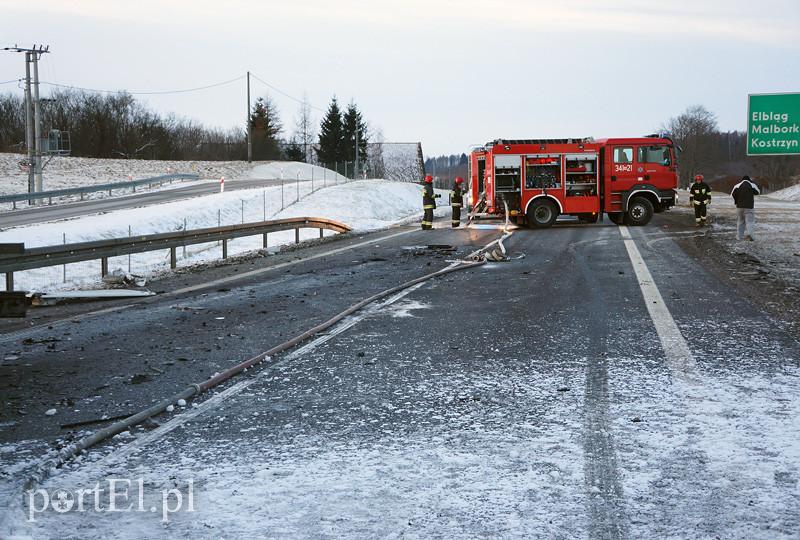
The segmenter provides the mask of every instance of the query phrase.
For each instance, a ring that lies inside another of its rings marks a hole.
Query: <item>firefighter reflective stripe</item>
[[[455,207],[461,207],[462,205],[462,203],[458,202],[454,202],[450,204],[452,205],[450,206]]]
[[[705,202],[711,199],[711,189],[705,182],[693,183],[690,189],[690,201],[692,201],[696,204],[705,204]]]
[[[429,209],[435,209],[435,206],[433,205],[424,205],[423,208],[424,210]]]
[[[425,184],[423,191],[423,208],[427,210],[436,208],[435,195],[432,184]]]
[[[421,223],[422,230],[427,230],[432,229],[434,218],[434,213],[433,208],[426,208],[424,211],[423,219]]]

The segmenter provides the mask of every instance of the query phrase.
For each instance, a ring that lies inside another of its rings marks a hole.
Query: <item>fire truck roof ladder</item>
[[[585,137],[583,138],[548,139],[497,139],[487,144],[487,146],[496,145],[527,144],[575,144],[588,143],[594,140],[590,137]]]

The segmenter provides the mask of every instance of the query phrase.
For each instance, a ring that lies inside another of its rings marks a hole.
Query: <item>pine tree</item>
[[[343,132],[342,116],[338,104],[336,97],[334,96],[324,117],[321,123],[319,137],[319,147],[317,151],[317,155],[320,163],[329,167],[337,163],[345,160],[342,152]]]
[[[282,131],[282,126],[276,106],[269,96],[265,96],[256,100],[250,120],[252,129],[253,155],[253,160],[280,160],[282,156],[280,145],[279,136]]]
[[[291,138],[285,152],[285,156],[288,161],[306,162],[306,158],[304,150],[302,145],[298,141],[296,137]]]
[[[362,115],[353,101],[350,102],[343,116],[343,156],[345,161],[355,161],[356,145],[356,138],[358,141],[358,159],[360,169],[366,163],[367,155],[367,140],[366,125],[363,119]]]

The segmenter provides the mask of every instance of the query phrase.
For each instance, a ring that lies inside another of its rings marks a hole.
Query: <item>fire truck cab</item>
[[[518,222],[537,227],[550,227],[560,215],[574,215],[584,222],[594,222],[605,212],[614,223],[646,225],[655,212],[662,212],[677,202],[678,177],[674,143],[667,137],[648,136],[639,138],[590,139],[556,139],[496,140],[472,151],[470,160],[471,206],[477,216],[504,216],[506,206]]]

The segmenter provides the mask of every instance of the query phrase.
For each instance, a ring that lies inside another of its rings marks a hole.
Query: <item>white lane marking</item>
[[[655,327],[667,360],[668,366],[676,376],[687,382],[698,382],[699,378],[695,359],[689,348],[687,343],[665,303],[660,292],[627,227],[619,225],[619,229],[650,315]]]
[[[115,451],[90,465],[90,468],[117,462],[138,449],[160,438],[197,417],[215,408],[228,399],[240,393],[255,383],[260,381],[269,375],[277,368],[287,363],[298,359],[357,324],[366,318],[380,311],[408,295],[422,286],[426,282],[415,285],[397,293],[387,299],[345,319],[331,329],[300,348],[288,354],[280,360],[271,364],[264,368],[256,375],[241,381],[203,401],[197,408],[188,409],[184,412],[175,416],[166,423]]]

